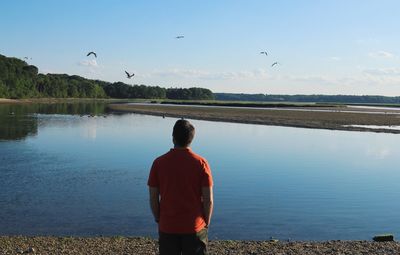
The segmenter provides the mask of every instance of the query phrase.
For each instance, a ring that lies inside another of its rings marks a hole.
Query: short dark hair
[[[195,133],[195,128],[189,121],[181,119],[177,121],[176,122],[173,128],[173,134],[172,134],[176,145],[184,147],[190,145],[194,137]]]

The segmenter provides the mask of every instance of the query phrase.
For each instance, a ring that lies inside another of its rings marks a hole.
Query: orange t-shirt
[[[213,182],[210,168],[206,160],[193,152],[190,148],[174,148],[167,153],[159,157],[153,162],[148,181],[148,186],[159,188],[160,194],[160,208],[159,231],[167,233],[194,233],[199,231],[206,226],[202,209],[202,187],[207,187],[212,186]]]

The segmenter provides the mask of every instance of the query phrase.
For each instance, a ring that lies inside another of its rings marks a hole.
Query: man
[[[190,146],[195,134],[195,130],[192,124],[188,121],[183,119],[177,121],[174,126],[172,135],[173,139],[174,148],[167,153],[157,158],[153,163],[150,173],[148,183],[150,194],[150,203],[152,212],[155,220],[158,224],[159,230],[159,247],[160,255],[173,255],[206,254],[208,238],[207,236],[213,209],[213,193],[212,188],[213,182],[210,168],[206,160],[192,151]]]

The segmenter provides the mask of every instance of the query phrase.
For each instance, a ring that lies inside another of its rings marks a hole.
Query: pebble
[[[26,252],[27,253],[36,253],[36,249],[33,247],[29,247]]]

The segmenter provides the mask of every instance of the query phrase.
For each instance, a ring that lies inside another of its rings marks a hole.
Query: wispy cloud
[[[203,70],[189,69],[170,69],[168,70],[158,70],[151,72],[150,76],[166,77],[177,78],[197,79],[208,80],[231,80],[252,79],[263,79],[271,77],[265,69],[258,69],[250,71],[235,71],[213,72]]]
[[[368,75],[379,76],[399,76],[400,78],[400,68],[377,68],[375,69],[368,69],[364,70],[364,73]]]
[[[375,52],[371,52],[367,55],[370,57],[375,58],[393,58],[394,56],[395,55],[391,53],[386,51],[379,51]]]
[[[233,81],[240,82],[251,81],[256,82],[271,81],[280,83],[284,82],[292,84],[299,84],[325,86],[356,86],[354,87],[366,86],[395,85],[400,84],[400,68],[394,67],[396,68],[386,68],[364,69],[352,75],[344,76],[336,76],[319,74],[287,75],[276,74],[267,69],[257,69],[253,70],[213,72],[204,70],[190,69],[179,69],[157,70],[146,74],[142,74],[143,77],[152,78],[186,79],[196,81]]]
[[[92,60],[83,60],[78,63],[81,66],[98,67],[98,64],[96,60],[94,59]]]
[[[254,86],[253,92],[258,91],[264,91],[267,87],[271,91],[280,91],[279,93],[302,93],[317,93],[313,91],[322,91],[319,93],[339,93],[339,88],[344,93],[359,94],[364,93],[387,94],[397,88],[400,89],[400,68],[394,67],[395,68],[367,69],[360,67],[359,71],[346,75],[340,75],[313,73],[284,74],[268,68],[249,70],[223,71],[213,71],[205,69],[183,69],[177,68],[151,71],[147,73],[142,73],[142,76],[150,80],[161,80],[166,83],[177,82],[184,84],[191,84],[193,83],[223,91],[224,87],[228,87],[235,91],[243,91],[243,84]],[[251,90],[246,87],[247,92]]]
[[[291,81],[295,84],[299,83],[308,85],[309,84],[334,87],[335,86],[344,86],[358,88],[369,86],[399,86],[400,82],[400,68],[379,68],[375,69],[366,69],[352,75],[344,76],[317,75],[291,75],[287,76],[279,77],[279,80],[284,81],[284,80]]]
[[[334,61],[339,61],[342,59],[340,57],[332,56],[334,57],[330,57],[329,60]]]
[[[283,77],[284,80],[286,78],[290,80],[290,81],[303,83],[308,84],[330,85],[334,85],[337,83],[337,79],[323,75],[303,75],[299,76],[291,76]]]
[[[355,41],[357,43],[355,44],[363,45],[367,45],[376,44],[380,42],[380,40],[376,38],[363,38],[361,39],[361,38]]]
[[[102,79],[104,76],[104,66],[97,63],[96,59],[91,59],[93,60],[80,60],[82,61],[78,62],[78,66],[80,66],[82,67],[80,71],[82,76],[87,77],[93,79]]]

